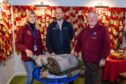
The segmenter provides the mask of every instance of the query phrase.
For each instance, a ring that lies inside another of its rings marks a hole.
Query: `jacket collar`
[[[92,28],[90,28],[88,24],[88,29],[93,30],[95,30],[99,28],[99,23],[98,23]]]
[[[63,19],[62,28],[64,28],[64,25],[66,22],[67,21]],[[57,21],[53,22],[56,24],[54,25],[58,25]]]
[[[24,26],[30,30],[32,31],[30,28],[30,26],[27,22]],[[36,30],[39,30],[37,26],[35,25]]]

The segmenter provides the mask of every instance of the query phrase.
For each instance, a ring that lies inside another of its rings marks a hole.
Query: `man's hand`
[[[57,55],[53,52],[47,55],[49,56],[49,57]]]
[[[78,53],[73,51],[71,51],[71,54],[75,56],[78,56]]]
[[[99,63],[99,66],[104,66],[106,61],[105,59],[101,59]]]
[[[51,56],[57,55],[53,52],[52,51]]]
[[[25,50],[27,57],[32,57],[33,53],[31,50],[27,49]]]

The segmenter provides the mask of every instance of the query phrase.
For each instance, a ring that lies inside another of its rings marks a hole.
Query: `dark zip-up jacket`
[[[65,20],[64,20],[62,24],[62,26],[61,31],[58,24],[56,21],[55,21],[50,24],[47,31],[46,42],[46,46],[49,52],[50,53],[54,52],[55,54],[59,54],[70,53],[71,49],[71,48],[70,44],[72,39],[73,39],[74,33],[73,27],[70,23]]]

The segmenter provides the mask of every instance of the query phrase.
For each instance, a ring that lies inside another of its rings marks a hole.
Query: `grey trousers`
[[[101,84],[102,78],[102,66],[101,68],[98,64],[90,63],[85,63],[85,69],[86,67],[85,76],[85,84]]]

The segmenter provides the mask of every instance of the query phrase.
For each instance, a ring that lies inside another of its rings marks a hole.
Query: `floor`
[[[25,84],[25,81],[26,77],[24,76],[15,76],[10,83],[11,84]],[[84,84],[84,77],[80,76],[82,77],[79,77],[79,78],[75,80],[74,84]],[[38,82],[35,80],[34,79],[34,84],[43,84],[39,82]],[[110,84],[107,82],[102,82],[102,84]],[[121,84],[126,84],[126,81],[123,83]]]
[[[9,84],[25,84],[25,82],[26,76],[15,76]],[[74,84],[84,84],[84,76],[80,76],[79,78],[74,81]],[[43,84],[39,82],[35,80],[34,80],[34,84]],[[111,84],[106,81],[103,81],[102,84]],[[125,79],[123,83],[120,84],[126,84],[126,80]],[[116,84],[117,84],[117,83],[116,82]]]

